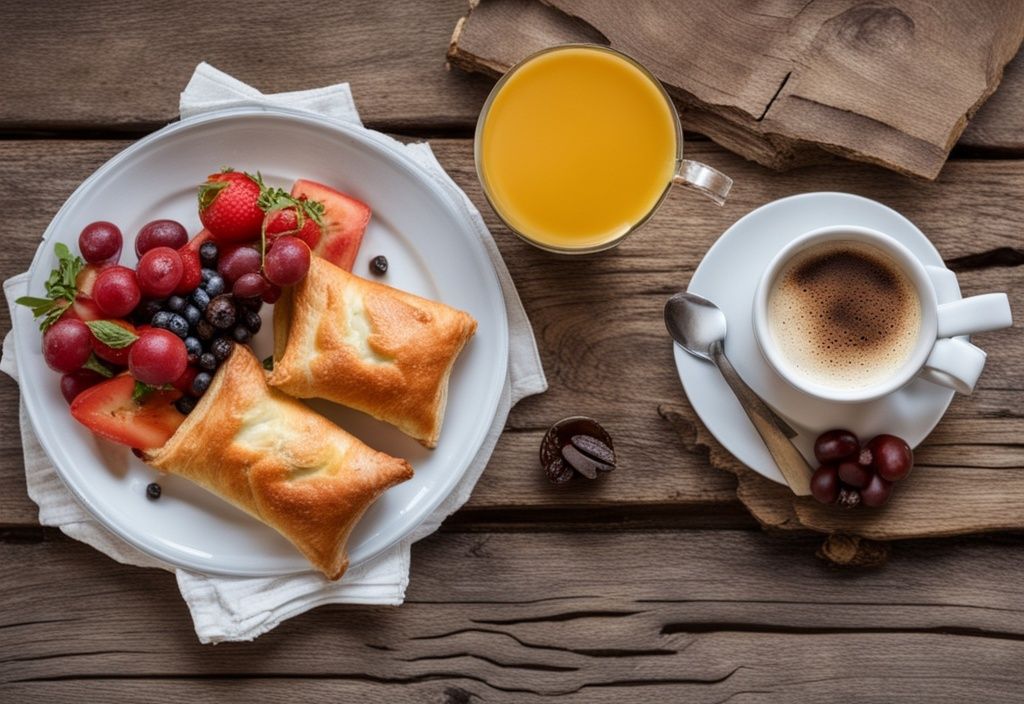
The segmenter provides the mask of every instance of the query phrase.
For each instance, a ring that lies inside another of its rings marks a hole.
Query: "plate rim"
[[[496,292],[498,351],[494,374],[501,382],[492,384],[481,404],[487,423],[482,422],[473,437],[472,451],[463,451],[460,471],[452,472],[445,486],[415,509],[416,516],[405,529],[370,553],[350,562],[349,570],[376,558],[413,534],[455,490],[485,443],[502,396],[508,373],[509,343],[508,311],[501,282],[487,246],[475,232],[476,226],[468,220],[469,212],[455,201],[458,195],[405,153],[403,144],[385,135],[348,122],[306,111],[277,107],[252,105],[213,110],[173,122],[127,146],[102,164],[77,186],[52,217],[44,232],[26,274],[30,284],[48,250],[47,246],[57,229],[56,224],[94,183],[140,152],[178,132],[199,127],[204,124],[240,118],[264,117],[300,123],[338,133],[376,152],[380,158],[403,170],[435,197],[455,222],[463,223],[462,238],[474,252],[490,289]],[[64,485],[95,520],[134,548],[167,565],[204,574],[251,578],[311,573],[317,572],[312,566],[249,569],[213,568],[207,564],[192,562],[167,550],[157,541],[144,541],[105,516],[103,511],[86,497],[55,457],[67,457],[58,437],[53,443],[38,428],[46,413],[35,394],[22,389],[19,380],[19,392],[25,406],[31,427],[41,447]],[[29,335],[14,334],[16,355],[28,344]],[[16,329],[16,315],[12,315],[12,332]],[[23,320],[26,312],[19,309],[11,312],[20,313]]]

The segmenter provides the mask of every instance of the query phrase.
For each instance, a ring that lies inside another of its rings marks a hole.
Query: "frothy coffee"
[[[918,294],[910,278],[887,253],[875,247],[856,241],[830,241],[798,252],[779,273],[768,296],[768,317],[770,333],[789,364],[813,382],[826,386],[843,389],[864,388],[884,381],[898,371],[912,353],[920,331],[922,312]]]

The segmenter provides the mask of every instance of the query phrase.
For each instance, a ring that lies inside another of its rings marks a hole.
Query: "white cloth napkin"
[[[201,643],[253,639],[287,619],[320,605],[330,603],[401,604],[409,578],[410,544],[436,531],[443,520],[467,501],[492,452],[512,405],[527,396],[543,392],[547,387],[533,333],[513,283],[494,242],[477,209],[440,166],[427,143],[403,145],[408,155],[446,191],[488,249],[503,290],[510,332],[509,369],[498,410],[485,441],[462,480],[440,506],[406,540],[375,559],[350,569],[340,581],[331,583],[315,572],[272,578],[235,578],[208,576],[180,569],[175,570],[179,587],[192,615],[196,632]],[[35,436],[21,404],[21,432],[29,497],[39,506],[40,524],[59,527],[68,536],[86,543],[124,564],[174,569],[128,545],[97,523],[63,484]],[[249,105],[279,106],[311,112],[362,126],[347,82],[313,90],[266,95],[207,64],[200,63],[179,99],[181,119],[212,110]],[[12,332],[4,340],[0,369],[18,380]],[[16,298],[27,293],[27,272],[5,281],[4,292],[10,307]],[[366,130],[375,139],[401,144],[382,133]]]

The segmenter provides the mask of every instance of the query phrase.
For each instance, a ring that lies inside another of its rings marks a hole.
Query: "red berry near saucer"
[[[822,465],[813,473],[810,483],[811,492],[814,498],[820,502],[826,504],[833,504],[837,499],[841,488],[837,468],[833,465]]]
[[[123,240],[121,230],[112,223],[104,221],[96,221],[85,226],[79,236],[78,243],[83,259],[90,264],[96,264],[115,263],[120,256]]]
[[[847,429],[834,429],[821,434],[816,440],[814,446],[815,457],[821,464],[837,463],[847,459],[855,458],[860,448],[858,437]]]
[[[882,506],[888,501],[893,489],[893,484],[880,476],[879,474],[875,474],[871,478],[868,484],[860,490],[862,502],[865,506],[874,508]]]
[[[129,355],[129,369],[136,380],[155,386],[173,383],[181,377],[187,366],[187,352],[184,342],[176,335],[166,330],[158,328],[151,328],[142,333],[132,346]]]
[[[839,464],[837,469],[839,477],[843,483],[849,486],[860,489],[868,485],[873,474],[870,468],[861,464],[855,460],[845,460]]]
[[[871,454],[872,465],[880,476],[889,481],[896,481],[904,479],[910,472],[913,466],[913,453],[908,444],[902,439],[893,435],[883,434],[877,436],[870,441],[867,447]]]
[[[137,276],[139,285],[143,294],[151,298],[164,298],[175,291],[181,281],[184,271],[181,255],[174,249],[167,247],[162,246],[147,250],[140,260],[137,267]]]
[[[198,203],[200,220],[217,243],[240,243],[252,241],[259,237],[265,214],[258,203],[263,189],[259,175],[254,176],[231,170],[210,175],[205,183],[199,187]]]
[[[43,336],[42,345],[44,360],[51,369],[60,372],[71,372],[80,368],[86,363],[92,351],[91,341],[92,335],[85,323],[80,320],[69,318],[64,318],[56,322],[46,330]]]
[[[112,318],[123,318],[133,311],[141,299],[141,292],[135,272],[125,267],[116,265],[104,269],[98,274],[93,289],[93,300],[105,316]]]

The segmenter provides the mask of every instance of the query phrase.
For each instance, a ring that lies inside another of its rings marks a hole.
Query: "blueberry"
[[[263,324],[263,320],[256,311],[246,308],[241,311],[240,317],[242,321],[242,324],[249,328],[249,332],[255,335],[259,333],[259,329]]]
[[[218,257],[218,249],[216,244],[211,241],[205,241],[200,247],[199,254],[202,265],[211,269],[216,268]]]
[[[204,285],[206,291],[211,297],[215,297],[223,293],[226,285],[224,279],[219,275],[213,275]]]
[[[198,364],[200,368],[211,372],[216,370],[218,363],[218,361],[212,352],[205,352],[200,355]]]
[[[196,399],[190,396],[183,396],[176,401],[174,405],[179,412],[187,416],[195,407],[197,403]]]
[[[191,387],[192,394],[197,397],[202,396],[209,387],[212,380],[212,376],[210,373],[203,371],[204,372],[199,372],[193,380]]]
[[[215,268],[201,268],[201,279],[203,284],[207,283],[212,277],[219,275]]]
[[[183,339],[188,336],[190,327],[186,319],[182,316],[176,313],[171,313],[167,329],[179,337]]]
[[[191,299],[193,303],[200,311],[204,311],[210,303],[210,296],[203,288],[197,288],[191,295]]]
[[[231,297],[228,295],[220,295],[213,299],[210,303],[205,312],[205,317],[207,321],[215,327],[220,329],[225,330],[231,327],[235,324],[237,313]]]
[[[234,345],[230,339],[226,338],[219,338],[214,340],[210,348],[217,361],[224,361],[229,357],[233,349]]]
[[[184,337],[185,346],[187,351],[189,364],[195,363],[203,352],[203,348],[202,344],[198,338],[191,336]]]
[[[189,304],[184,309],[181,314],[192,328],[202,319],[202,313],[196,306]]]
[[[186,300],[182,296],[172,295],[167,300],[165,305],[166,309],[176,313],[181,313],[187,304]]]
[[[370,265],[370,272],[377,275],[384,275],[388,269],[388,261],[386,257],[382,255],[378,255],[371,260]]]
[[[152,317],[151,323],[153,327],[164,329],[169,329],[171,319],[175,314],[165,310],[161,310]]]
[[[138,324],[150,324],[153,316],[161,310],[163,305],[161,301],[153,300],[148,300],[139,305],[135,311],[135,317]]]
[[[156,500],[160,498],[162,491],[161,486],[157,483],[154,482],[147,485],[146,490],[146,495],[148,499],[152,500]]]
[[[250,341],[252,337],[252,332],[243,325],[238,325],[233,329],[232,334],[235,341],[239,343],[244,344]]]
[[[247,298],[236,299],[239,306],[241,308],[255,312],[259,312],[263,305],[264,301],[259,296],[254,298]]]
[[[216,329],[211,324],[205,320],[200,320],[195,326],[195,331],[197,336],[200,340],[207,341],[211,340],[216,333]]]

